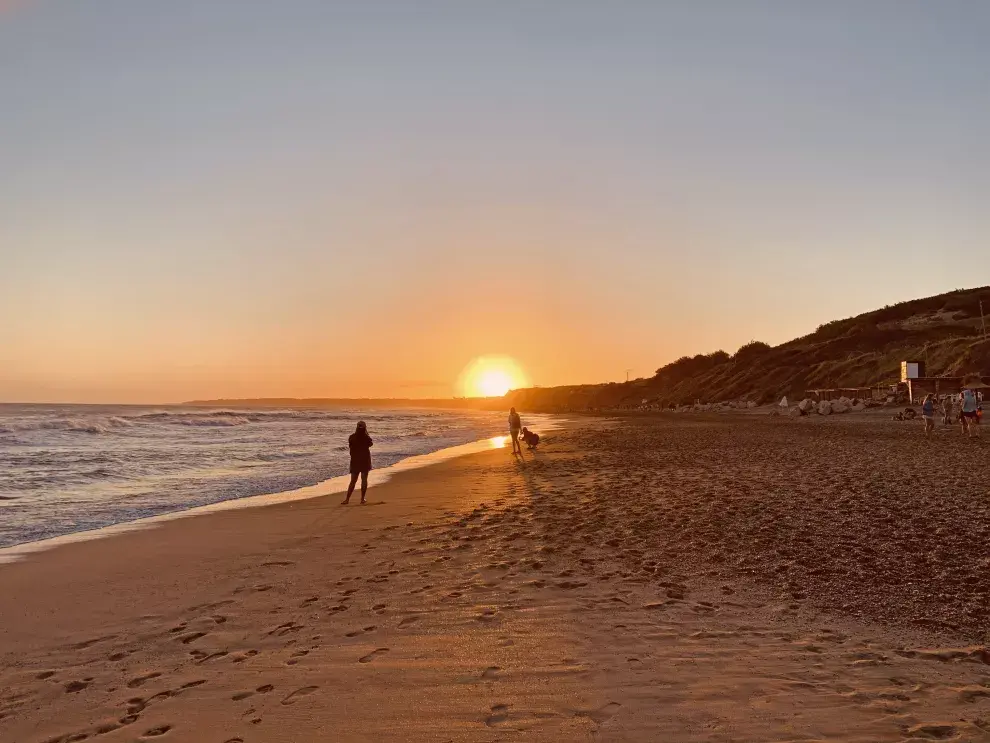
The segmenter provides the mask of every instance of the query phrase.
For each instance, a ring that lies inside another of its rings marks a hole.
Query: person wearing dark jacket
[[[341,505],[347,505],[355,488],[358,476],[361,475],[361,504],[365,504],[369,472],[372,467],[370,449],[373,445],[373,441],[367,431],[367,427],[365,421],[359,421],[356,430],[348,439],[348,444],[350,455],[350,473],[351,477],[346,497]]]
[[[536,449],[540,441],[540,436],[534,432],[530,431],[527,427],[522,428],[522,437],[527,446],[531,450]]]

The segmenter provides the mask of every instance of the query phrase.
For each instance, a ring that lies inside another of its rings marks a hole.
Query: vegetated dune
[[[990,343],[982,334],[980,300],[990,314],[990,287],[985,286],[905,302],[847,319],[828,322],[809,335],[773,347],[757,341],[749,342],[732,355],[722,351],[683,357],[658,369],[654,377],[629,382],[515,390],[508,394],[506,404],[533,411],[574,410],[639,406],[644,400],[663,405],[747,399],[760,403],[772,402],[784,395],[798,395],[815,388],[868,386],[899,381],[901,360],[926,361],[928,376],[990,373]]]

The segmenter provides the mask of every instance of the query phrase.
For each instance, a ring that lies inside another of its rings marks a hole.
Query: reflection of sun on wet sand
[[[988,507],[978,481],[955,475],[977,447],[947,446],[937,451],[910,432],[864,423],[723,419],[594,423],[552,435],[539,452],[515,459],[501,448],[400,475],[368,494],[376,509],[340,509],[334,497],[213,514],[35,555],[25,562],[0,567],[0,741],[199,741],[575,741],[990,740],[990,657],[980,641],[986,625],[985,559]]]

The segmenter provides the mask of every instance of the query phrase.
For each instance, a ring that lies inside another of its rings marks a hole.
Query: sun
[[[483,356],[473,360],[462,372],[458,387],[466,397],[502,397],[511,390],[528,386],[527,378],[518,363],[509,356]]]
[[[512,383],[507,373],[501,370],[491,370],[483,373],[477,381],[477,388],[484,396],[491,397],[504,396],[512,387]]]

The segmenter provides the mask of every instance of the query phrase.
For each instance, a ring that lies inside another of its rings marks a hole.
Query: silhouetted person
[[[361,478],[361,504],[365,504],[369,472],[372,467],[370,449],[373,445],[373,441],[367,431],[367,426],[363,420],[357,423],[356,431],[348,438],[348,443],[350,455],[350,473],[351,477],[345,500],[342,505],[347,505],[354,490],[359,474]]]
[[[935,421],[936,401],[933,393],[928,393],[924,399],[922,406],[922,413],[924,421],[925,438],[930,438],[935,429]]]
[[[978,435],[980,419],[979,412],[980,405],[975,393],[969,389],[964,389],[961,395],[961,405],[960,420],[963,434],[971,436]]]
[[[522,449],[519,440],[520,433],[522,426],[520,417],[515,408],[511,407],[508,419],[511,441],[512,439],[513,454],[517,453],[522,454]]]
[[[538,446],[540,439],[539,435],[525,427],[522,428],[522,437],[528,448],[532,450]]]

